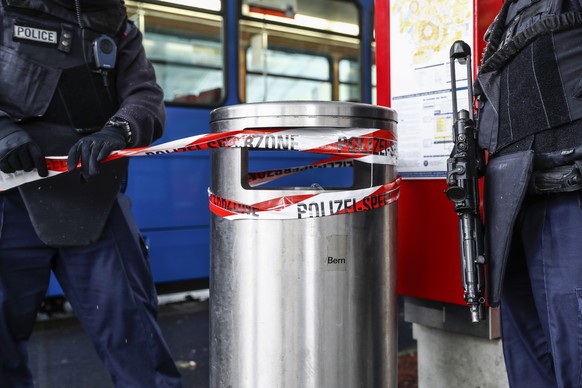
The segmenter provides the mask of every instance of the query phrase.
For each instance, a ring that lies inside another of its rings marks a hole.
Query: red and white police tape
[[[333,155],[327,159],[305,166],[259,172],[249,173],[249,184],[256,186],[287,175],[293,174],[313,168],[332,168],[353,166],[353,160],[375,164],[397,165],[396,137],[392,131],[382,129],[364,128],[334,128],[333,132],[327,128],[300,128],[248,129],[192,136],[152,146],[127,149],[112,152],[105,162],[125,157],[160,155],[223,148],[241,148],[306,152]],[[323,201],[342,201],[343,205],[331,205],[316,212],[315,205],[291,201],[294,210],[289,209],[283,212],[280,205],[273,209],[266,208],[264,202],[249,218],[258,218],[253,214],[261,214],[260,218],[287,218],[295,210],[295,218],[304,218],[319,214],[318,216],[341,214],[358,211],[370,210],[377,207],[380,202],[372,204],[366,198],[377,189],[382,193],[391,193],[382,199],[382,203],[396,200],[400,180],[386,184],[391,185],[389,190],[384,185],[361,190],[325,192],[317,195],[324,195]],[[43,178],[34,170],[30,172],[19,171],[11,174],[0,173],[0,192]],[[46,158],[50,178],[67,171],[66,156],[52,156]],[[224,214],[220,209],[222,204],[234,202],[216,198],[211,195],[211,210]],[[241,218],[244,216],[235,212],[229,218]],[[287,203],[286,199],[278,198],[273,201]],[[352,205],[347,205],[350,200],[355,201]],[[359,207],[354,207],[356,202],[360,203]],[[304,210],[303,217],[297,217]],[[229,205],[225,209],[229,211]]]
[[[298,219],[315,218],[335,215],[355,213],[378,209],[398,200],[401,178],[399,177],[395,180],[385,184],[362,189],[343,191],[323,191],[319,193],[293,195],[274,198],[249,205],[240,203],[217,196],[209,191],[210,205],[211,212],[217,215],[230,220],[251,219],[257,220],[262,219]]]

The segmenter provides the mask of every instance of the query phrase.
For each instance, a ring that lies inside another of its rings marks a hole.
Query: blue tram
[[[373,25],[373,0],[180,0],[141,1],[125,0],[129,15],[143,33],[146,51],[156,70],[158,81],[164,90],[168,116],[165,135],[158,143],[209,132],[209,111],[220,106],[252,102],[298,100],[375,102],[375,79]],[[207,190],[210,179],[210,165],[209,150],[185,153],[135,158],[131,160],[126,192],[132,200],[134,214],[149,247],[152,270],[159,293],[167,293],[207,288],[209,272],[209,215]],[[299,185],[296,179],[327,179],[336,182],[345,178],[338,172],[325,171],[325,177],[288,177],[287,186]],[[274,162],[274,156],[264,151],[253,162],[257,170]],[[298,154],[290,157],[289,163],[294,166],[307,164],[313,156]],[[52,279],[47,296],[59,296],[62,292],[56,280]]]

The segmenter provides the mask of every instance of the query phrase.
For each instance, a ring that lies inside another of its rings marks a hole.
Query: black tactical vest
[[[570,125],[582,117],[582,44],[578,43],[582,36],[582,12],[578,10],[562,12],[567,9],[563,0],[507,0],[491,28],[487,46],[477,78],[476,93],[479,99],[479,144],[493,154],[513,147],[515,151],[538,148],[544,152],[553,151],[552,147],[573,146],[582,144],[580,133],[582,125]],[[549,129],[558,129],[562,131],[558,142],[548,136],[539,136],[534,145],[535,136]]]
[[[0,6],[1,19],[0,24],[0,109],[29,133],[47,156],[67,155],[70,147],[84,135],[102,128],[107,120],[115,114],[119,104],[116,93],[115,82],[115,69],[101,70],[96,65],[94,43],[105,35],[118,44],[126,24],[126,14],[122,3],[104,10],[82,10],[78,16],[75,9],[64,8],[49,0],[4,0]],[[50,246],[73,246],[89,244],[99,238],[123,180],[127,173],[127,160],[103,163],[100,174],[86,182],[81,180],[78,172],[67,173],[23,185],[18,188],[39,237]]]
[[[95,64],[93,44],[100,36],[105,35],[116,38],[124,20],[123,8],[111,10],[117,14],[107,13],[111,20],[110,24],[103,24],[101,12],[94,14],[96,21],[85,16],[81,21],[85,28],[81,29],[75,11],[56,6],[49,7],[50,1],[22,1],[8,0],[2,11],[2,40],[0,44],[0,109],[7,113],[14,121],[23,121],[41,119],[46,122],[67,125],[79,131],[84,132],[99,129],[116,110],[118,104],[115,92],[115,70],[104,72],[98,70]]]

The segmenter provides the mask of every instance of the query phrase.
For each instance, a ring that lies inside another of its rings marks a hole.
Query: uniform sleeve
[[[128,147],[146,146],[162,136],[165,124],[166,114],[163,98],[163,91],[157,83],[153,66],[146,57],[142,42],[143,38],[141,32],[131,23],[125,33],[118,48],[116,86],[121,105],[114,116],[123,119],[129,123],[132,134],[132,140]]]

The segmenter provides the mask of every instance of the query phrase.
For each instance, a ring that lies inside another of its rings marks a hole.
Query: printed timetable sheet
[[[452,45],[456,40],[463,40],[472,47],[473,37],[473,2],[466,0],[393,0],[391,4],[391,30],[390,34],[391,68],[391,106],[398,114],[398,172],[405,178],[439,178],[446,176],[446,162],[452,148],[452,107],[449,52]],[[467,67],[456,65],[458,109],[466,109],[468,105],[467,90]]]

